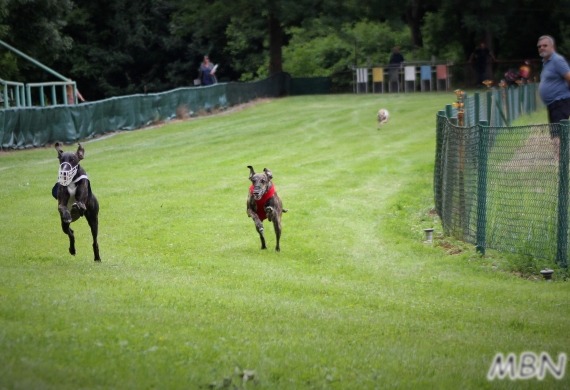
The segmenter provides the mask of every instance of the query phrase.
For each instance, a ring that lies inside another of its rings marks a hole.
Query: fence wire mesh
[[[530,87],[527,91],[514,89],[502,96],[501,91],[488,91],[484,98],[472,96],[465,99],[465,126],[457,126],[457,122],[447,116],[457,111],[449,109],[438,112],[436,128],[436,161],[434,175],[434,193],[436,210],[441,218],[445,234],[473,244],[480,248],[490,248],[560,261],[566,266],[568,257],[568,174],[568,124],[548,124],[512,127],[505,124],[540,107],[535,99],[536,87]],[[492,126],[475,122],[491,121]]]
[[[487,192],[487,245],[493,248],[532,255],[537,257],[554,258],[556,247],[558,191],[558,182],[559,178],[558,165],[550,132],[550,125],[539,125],[510,128],[490,128],[488,151]]]

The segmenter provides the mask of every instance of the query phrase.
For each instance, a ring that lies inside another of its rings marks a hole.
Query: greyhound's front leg
[[[69,195],[66,190],[62,195],[61,192],[58,196],[58,210],[60,214],[61,218],[62,224],[68,224],[72,222],[72,220],[70,212],[67,206],[67,203],[69,199]],[[66,232],[65,230],[64,228],[64,232]]]
[[[87,180],[81,180],[77,188],[75,198],[76,196],[76,202],[72,205],[78,209],[80,217],[84,215],[87,209],[86,205],[88,200],[88,184]]]
[[[264,234],[264,229],[263,224],[256,213],[253,210],[249,209],[247,211],[249,216],[253,219],[256,229],[259,234],[261,242],[261,249],[267,249]]]
[[[70,243],[69,251],[71,255],[75,255],[76,254],[75,243],[74,233],[73,231],[70,227],[70,223],[67,223],[62,221],[62,229],[64,233],[68,235]]]

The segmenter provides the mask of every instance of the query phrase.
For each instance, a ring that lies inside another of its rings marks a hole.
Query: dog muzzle
[[[77,172],[78,166],[72,167],[70,163],[65,162],[60,165],[58,176],[58,183],[62,185],[63,186],[68,186],[72,181]]]

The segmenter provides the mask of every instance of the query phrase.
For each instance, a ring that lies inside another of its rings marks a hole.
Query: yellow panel
[[[384,75],[383,68],[373,68],[373,82],[383,82],[384,78]]]

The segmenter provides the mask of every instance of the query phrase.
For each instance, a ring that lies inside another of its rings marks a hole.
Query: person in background
[[[395,83],[399,92],[400,84],[400,69],[401,63],[405,61],[404,57],[399,51],[399,47],[395,46],[391,55],[388,66],[389,70],[389,74],[390,90],[392,86]]]
[[[539,94],[542,100],[547,107],[549,123],[554,124],[570,117],[570,68],[564,57],[558,54],[555,50],[555,41],[551,36],[545,35],[538,39],[537,47],[540,57],[542,57],[543,67],[540,78],[539,89]],[[557,126],[552,126],[550,132],[552,140],[553,139],[555,150],[555,160],[558,160],[560,140],[560,135]]]
[[[395,68],[399,67],[401,63],[405,61],[403,55],[399,52],[399,48],[400,47],[396,46],[393,48],[393,52],[391,56],[389,61],[390,67],[394,67]]]
[[[523,65],[520,66],[519,71],[521,78],[525,85],[529,82],[530,76],[531,71],[530,62],[529,60],[525,60],[523,64]]]
[[[73,92],[73,87],[72,85],[68,85],[66,86],[67,104],[71,105],[75,104],[75,100]],[[85,100],[77,88],[76,89],[77,97],[81,102],[85,102]],[[73,80],[68,80],[71,81]]]
[[[215,67],[211,63],[208,55],[204,56],[203,62],[200,66],[199,71],[199,77],[201,81],[201,85],[211,85],[216,83],[217,81],[215,77]]]
[[[483,87],[483,82],[487,77],[487,68],[488,58],[491,57],[493,61],[497,61],[492,51],[486,47],[485,42],[481,42],[478,48],[474,50],[470,57],[468,62],[473,63],[474,61],[474,67],[477,73],[477,87]]]

